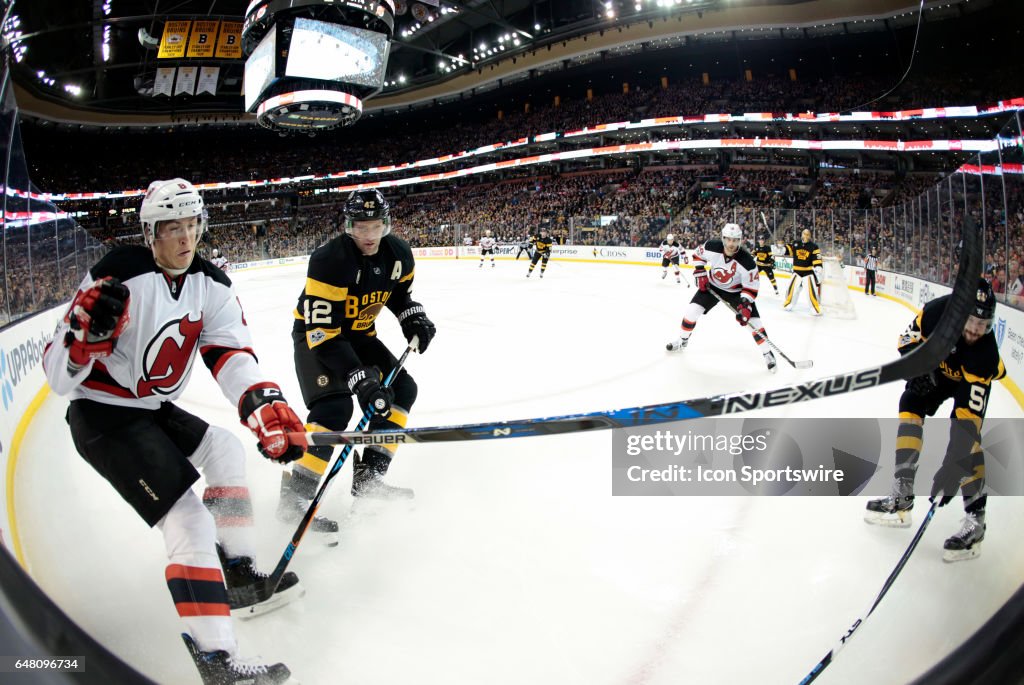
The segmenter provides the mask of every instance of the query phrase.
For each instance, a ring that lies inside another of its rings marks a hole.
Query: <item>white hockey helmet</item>
[[[666,242],[671,242],[673,241],[675,237],[674,234],[669,233],[666,237]]]
[[[202,197],[191,183],[181,178],[153,181],[149,186],[141,205],[140,216],[144,241],[148,245],[152,245],[156,235],[156,227],[159,222],[189,218],[195,216],[201,217],[196,237],[197,244],[207,225],[207,216]]]
[[[491,237],[492,235],[492,231],[488,229],[484,233],[485,237]]]
[[[729,239],[742,240],[743,236],[743,232],[740,226],[734,223],[726,223],[722,229],[721,235],[723,239]]]
[[[214,248],[212,251],[212,256],[215,258],[219,256],[219,254],[220,254],[218,249]]]

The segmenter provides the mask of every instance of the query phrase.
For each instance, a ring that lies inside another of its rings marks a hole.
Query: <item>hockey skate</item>
[[[283,471],[279,502],[276,513],[277,519],[283,523],[296,525],[301,522],[307,511],[310,502],[290,488],[291,474]],[[339,527],[337,521],[326,517],[314,516],[308,527],[308,532],[317,534],[317,539],[327,546],[336,546],[340,543],[338,533]]]
[[[980,555],[981,543],[984,538],[986,528],[984,511],[975,513],[967,513],[961,523],[960,531],[947,539],[944,543],[944,550],[943,559],[947,562],[953,562],[972,559]]]
[[[663,281],[665,279],[667,275],[667,271],[663,271],[662,278]]]
[[[688,338],[681,337],[677,339],[666,344],[666,350],[671,351],[676,351],[680,350],[685,349],[688,343]]]
[[[269,576],[257,570],[251,557],[227,558],[222,546],[218,544],[217,549],[224,575],[231,613],[236,618],[245,619],[264,614],[277,609],[304,595],[305,591],[295,573],[289,571],[284,573],[276,589],[271,587]]]
[[[911,510],[914,504],[913,485],[912,481],[905,479],[896,479],[891,496],[871,500],[867,503],[864,521],[870,524],[889,527],[904,528],[909,527],[912,522]]]
[[[190,635],[183,633],[182,638],[200,673],[204,685],[280,685],[292,682],[290,670],[283,663],[269,664],[262,664],[251,661],[241,661],[224,651],[202,652]]]
[[[390,485],[384,481],[383,475],[374,469],[367,467],[361,467],[357,465],[353,471],[353,483],[351,493],[355,498],[389,501],[412,500],[416,496],[413,489]]]
[[[773,351],[769,351],[764,353],[764,357],[768,370],[772,373],[776,373],[777,369],[777,363]]]

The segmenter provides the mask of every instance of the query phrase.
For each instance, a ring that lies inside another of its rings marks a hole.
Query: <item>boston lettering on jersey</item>
[[[296,330],[302,331],[310,350],[332,340],[354,335],[376,336],[375,323],[377,317],[385,306],[397,314],[408,300],[414,273],[413,256],[408,245],[390,234],[382,239],[377,254],[365,257],[348,235],[340,235],[317,249],[310,258],[306,283],[294,313]]]

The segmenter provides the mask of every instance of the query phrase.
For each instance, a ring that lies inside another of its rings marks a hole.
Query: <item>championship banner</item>
[[[213,56],[217,32],[221,22],[214,20],[204,20],[202,21],[195,21],[188,43],[187,54],[187,58],[209,58]]]
[[[192,66],[183,66],[177,68],[177,76],[174,89],[174,95],[185,94],[192,95],[195,90],[198,67]]]
[[[242,58],[241,39],[242,22],[235,22],[223,21],[220,25],[220,33],[216,43],[215,57],[232,59],[233,58]]]
[[[216,96],[220,67],[205,66],[200,68],[196,91],[196,95],[207,93]]]
[[[154,96],[159,95],[171,96],[176,69],[172,67],[157,68],[154,83],[154,87],[153,92]]]
[[[157,55],[159,59],[172,58],[183,58],[185,54],[186,43],[192,21],[184,20],[182,21],[169,21],[165,23],[164,29]]]

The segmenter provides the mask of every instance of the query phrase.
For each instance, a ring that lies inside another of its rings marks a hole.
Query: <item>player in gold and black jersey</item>
[[[799,295],[800,289],[806,285],[811,305],[817,315],[821,315],[820,296],[820,291],[822,264],[820,249],[817,244],[811,241],[811,233],[810,229],[803,229],[801,236],[802,241],[784,245],[785,254],[793,258],[793,275],[782,307],[787,311],[791,310]]]
[[[931,497],[940,497],[940,507],[949,502],[958,489],[963,495],[965,514],[960,531],[944,542],[944,560],[957,561],[978,556],[985,531],[985,467],[981,441],[981,430],[993,381],[1006,376],[993,330],[996,301],[991,285],[980,278],[973,310],[958,341],[937,369],[907,382],[899,403],[899,425],[897,434],[896,469],[892,495],[868,502],[865,521],[892,527],[907,527],[911,525],[910,511],[914,503],[914,481],[923,444],[923,424],[926,416],[933,416],[946,400],[953,398],[949,439],[942,465],[934,476]],[[900,354],[907,354],[927,339],[943,316],[950,294],[928,302],[900,338],[898,347]]]
[[[766,245],[766,239],[762,236],[759,240],[759,244],[754,251],[754,255],[758,270],[766,275],[774,289],[776,295],[780,294],[779,293],[774,272],[775,261],[771,246]]]
[[[298,300],[292,334],[296,371],[304,400],[308,408],[307,430],[345,430],[353,413],[353,395],[364,412],[373,409],[369,430],[403,428],[417,395],[417,385],[405,370],[400,371],[389,388],[382,388],[382,378],[394,368],[398,361],[378,337],[374,322],[385,306],[396,316],[408,341],[418,336],[418,351],[424,352],[434,335],[436,326],[427,318],[421,305],[410,298],[415,268],[412,251],[407,243],[390,233],[390,206],[378,190],[353,191],[344,206],[345,232],[318,248],[310,257],[305,286]],[[290,480],[283,485],[278,515],[282,520],[297,522],[305,512],[307,500],[311,499],[331,457],[331,447],[312,447],[294,466]],[[395,449],[389,446],[369,446],[354,458],[352,495],[383,498],[412,498],[412,490],[390,486],[383,482]],[[312,530],[329,533],[338,530],[335,522],[317,519]]]
[[[531,275],[538,262],[541,261],[540,278],[543,278],[544,272],[549,261],[554,240],[546,229],[541,229],[539,233],[534,240],[534,251],[528,271],[527,278]]]

